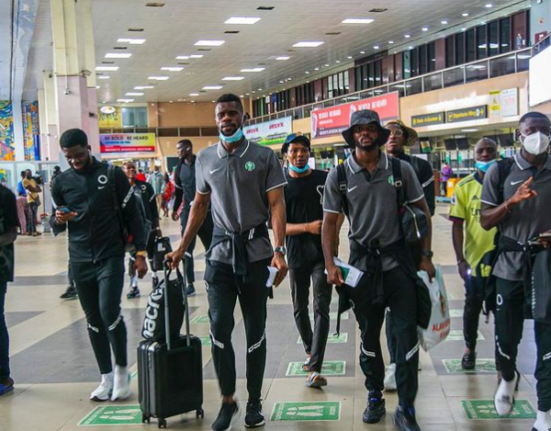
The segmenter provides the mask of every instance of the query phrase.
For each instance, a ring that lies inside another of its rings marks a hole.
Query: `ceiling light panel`
[[[117,66],[98,66],[94,69],[97,71],[118,71],[119,69],[119,67]]]
[[[128,96],[142,96],[145,94],[142,92],[129,92],[124,95]]]
[[[130,99],[120,98],[122,99],[117,99],[117,102],[124,103],[129,103],[134,102],[135,99]]]
[[[227,76],[229,77],[225,77],[221,80],[226,81],[239,81],[244,79],[244,77],[240,76]]]
[[[246,25],[251,25],[255,24],[262,19],[258,17],[232,17],[225,21],[225,24]]]
[[[136,90],[153,89],[154,87],[155,86],[151,86],[147,85],[149,86],[135,86],[134,89]]]
[[[118,59],[124,59],[129,58],[133,55],[130,53],[107,53],[105,56],[105,58]]]
[[[193,54],[195,55],[191,55],[188,57],[195,59],[199,59],[204,57],[204,55],[200,54]]]
[[[299,42],[293,45],[293,47],[300,48],[313,48],[321,46],[321,45],[325,43],[322,41],[301,41],[303,42]]]
[[[149,76],[148,79],[151,80],[164,81],[169,79],[169,76]]]
[[[161,71],[179,72],[183,70],[184,68],[185,67],[177,66],[168,66],[164,67],[161,67]]]
[[[134,45],[140,45],[145,43],[146,41],[146,39],[131,38],[119,38],[118,40],[117,38],[117,43],[126,43]]]
[[[365,18],[349,18],[342,21],[343,24],[369,24],[373,22],[374,21],[373,19]]]
[[[258,67],[254,68],[247,68],[241,69],[241,72],[248,73],[256,73],[261,72],[265,70],[265,68],[261,67]]]
[[[218,47],[224,44],[226,42],[223,40],[199,40],[193,45],[198,46],[209,46]]]
[[[218,90],[223,88],[223,86],[217,85],[208,85],[203,87],[203,90]]]

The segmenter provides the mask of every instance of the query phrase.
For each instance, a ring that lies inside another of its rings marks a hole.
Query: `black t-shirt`
[[[8,189],[0,184],[0,236],[11,231],[19,225],[18,220],[15,195]],[[14,271],[14,245],[12,243],[4,246],[0,246],[0,283],[10,282],[13,281]]]
[[[287,219],[287,223],[298,224],[311,222],[323,219],[323,193],[324,187],[327,177],[327,173],[319,170],[312,170],[312,173],[306,177],[296,178],[291,177],[287,171],[285,172],[287,181],[284,192],[285,194]],[[301,235],[287,236],[286,241],[288,252],[288,256],[289,268],[295,269],[301,267],[308,266],[324,261],[321,239],[321,235],[314,235],[306,233]]]

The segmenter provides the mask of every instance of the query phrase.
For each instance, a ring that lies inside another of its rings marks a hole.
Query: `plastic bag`
[[[431,318],[427,329],[418,328],[418,336],[422,348],[427,351],[434,347],[447,338],[449,334],[451,325],[448,300],[445,286],[441,272],[440,266],[436,264],[436,276],[430,283],[428,275],[425,271],[419,271],[417,275],[421,278],[428,288],[432,304]]]

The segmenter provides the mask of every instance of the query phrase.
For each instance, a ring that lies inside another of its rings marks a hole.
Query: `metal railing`
[[[253,118],[245,124],[252,125],[284,117],[291,116],[295,120],[309,117],[312,110],[325,108],[356,101],[396,91],[403,97],[465,84],[520,72],[527,71],[529,67],[529,59],[536,54],[549,45],[551,40],[549,36],[532,47],[518,50],[448,68],[406,79],[354,92],[346,95],[296,107]],[[540,47],[545,43],[545,47]]]

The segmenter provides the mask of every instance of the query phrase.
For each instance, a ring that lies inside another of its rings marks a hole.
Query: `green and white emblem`
[[[245,165],[245,169],[250,172],[251,172],[255,169],[255,165],[252,161],[248,161]]]
[[[394,185],[394,180],[393,175],[390,175],[388,179],[388,183],[391,185]]]

